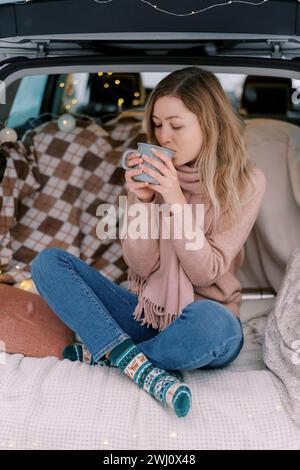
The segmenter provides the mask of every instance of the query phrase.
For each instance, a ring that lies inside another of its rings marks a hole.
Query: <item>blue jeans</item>
[[[190,303],[183,310],[180,316],[160,332],[146,325],[142,325],[133,318],[133,312],[138,301],[137,295],[111,281],[75,256],[59,248],[46,248],[32,261],[32,276],[38,291],[58,317],[72,330],[78,334],[97,362],[106,353],[129,337],[154,365],[165,370],[189,370],[201,368],[215,368],[224,367],[236,358],[243,345],[243,331],[239,319],[221,304],[211,300],[201,300]]]

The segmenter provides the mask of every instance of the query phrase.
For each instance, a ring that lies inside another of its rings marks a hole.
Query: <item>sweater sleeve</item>
[[[127,203],[127,224],[122,227],[122,234],[121,243],[123,252],[123,256],[126,263],[135,273],[142,277],[147,277],[160,266],[159,242],[159,236],[157,220],[153,217],[151,217],[151,206],[156,200],[156,193],[152,202],[148,203],[142,202],[135,194],[128,190]],[[130,224],[132,229],[136,228],[138,232],[138,228],[133,220],[140,217],[139,210],[134,214],[130,214],[130,209],[134,204],[138,204],[142,206],[143,210],[141,218],[141,226],[149,228],[145,238],[140,237],[136,238],[132,238],[130,231]],[[153,233],[157,234],[156,238],[153,237]],[[153,227],[151,236],[151,224]]]
[[[201,248],[192,251],[186,248],[186,244],[190,243],[190,239],[186,238],[184,231],[181,238],[174,238],[174,226],[170,222],[170,233],[174,248],[184,270],[194,286],[203,287],[207,287],[213,284],[223,275],[228,272],[233,261],[243,246],[248,237],[258,215],[266,187],[266,179],[261,170],[255,168],[256,189],[249,200],[242,207],[241,216],[238,222],[222,230],[213,232],[202,237]],[[169,217],[174,220],[174,214]],[[193,220],[193,227],[195,224],[195,220]]]

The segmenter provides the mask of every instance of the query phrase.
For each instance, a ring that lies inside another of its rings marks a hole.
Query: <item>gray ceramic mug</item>
[[[167,156],[172,159],[175,153],[173,150],[163,147],[151,144],[145,143],[138,143],[138,151],[142,157],[142,155],[146,155],[160,162],[161,162],[161,159],[152,153],[151,149],[152,147],[163,152]],[[133,180],[145,182],[147,181],[154,184],[159,184],[159,182],[155,179],[149,175],[143,172],[139,175],[132,176]],[[123,169],[128,170],[133,169],[137,169],[140,167],[137,165],[130,167],[127,166],[126,162],[128,154],[135,152],[137,151],[133,149],[128,149],[123,153],[122,160],[121,164]],[[153,170],[159,173],[159,170],[144,160],[143,164]]]

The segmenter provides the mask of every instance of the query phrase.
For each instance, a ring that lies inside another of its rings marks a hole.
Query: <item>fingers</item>
[[[149,187],[149,183],[147,182],[135,182],[133,183],[129,183],[128,186],[129,189],[136,189],[145,188]]]
[[[136,169],[126,170],[125,174],[125,178],[127,183],[131,183],[132,181],[132,177],[138,175],[142,173],[144,171],[140,168]]]
[[[166,176],[166,174],[164,170],[162,171],[163,175],[154,170],[153,170],[148,167],[144,165],[142,167],[142,171],[150,176],[151,176],[157,180],[157,181],[161,182],[162,180],[162,176]]]
[[[161,159],[164,164],[165,164],[168,169],[173,170],[174,170],[174,166],[172,160],[166,155],[161,151],[154,148],[151,148],[152,153],[156,156]]]
[[[128,190],[135,193],[136,190],[142,189],[146,189],[146,187],[149,191],[150,187],[148,182],[137,182],[133,180],[135,182],[129,183],[127,185],[127,190]],[[139,195],[138,192],[137,195]]]
[[[146,155],[142,155],[143,158],[145,162],[149,163],[152,166],[158,169],[162,175],[166,176],[168,175],[168,171],[165,165],[161,162],[147,156]],[[148,167],[143,165],[142,167],[144,170],[148,170]],[[153,170],[152,171],[153,173]]]
[[[136,165],[142,163],[142,158],[140,158],[140,154],[138,153],[132,153],[128,156],[127,161],[127,166],[131,167]]]

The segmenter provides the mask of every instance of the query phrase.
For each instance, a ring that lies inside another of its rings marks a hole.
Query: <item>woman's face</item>
[[[187,109],[181,99],[171,96],[164,96],[156,100],[154,104],[152,118],[154,126],[155,135],[159,145],[174,150],[175,154],[172,160],[175,166],[183,165],[197,158],[201,149],[203,138],[201,127],[198,118],[194,113]]]

